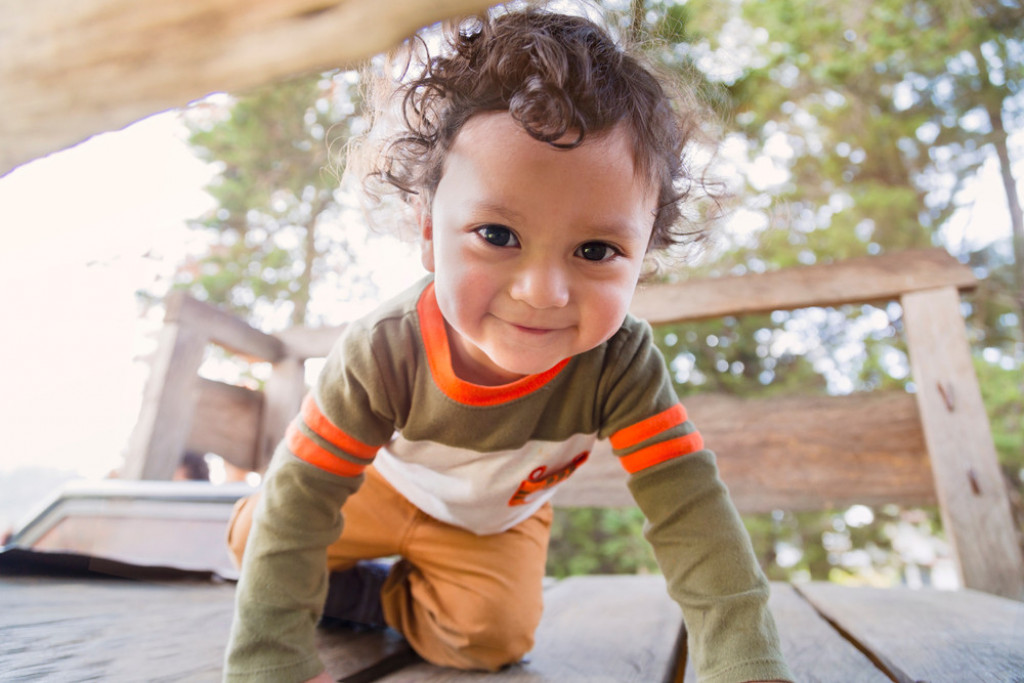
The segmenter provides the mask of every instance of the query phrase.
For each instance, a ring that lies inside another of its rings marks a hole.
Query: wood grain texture
[[[845,683],[887,683],[891,679],[852,643],[835,630],[830,625],[790,584],[772,582],[769,606],[777,625],[783,654],[796,681],[803,683],[830,683],[838,681]],[[696,674],[688,661],[684,681],[688,683],[697,683]]]
[[[84,681],[189,681],[213,683],[220,680],[222,660],[231,618],[234,589],[229,585],[176,583],[157,584],[120,580],[60,580],[6,577],[0,580],[0,678],[9,680]]]
[[[81,681],[219,681],[233,610],[233,584],[185,581],[148,582],[119,579],[0,576],[0,678],[7,680]],[[883,669],[896,681],[1021,681],[1024,670],[1024,604],[975,591],[942,592],[926,590],[854,588],[814,582],[793,587],[774,583],[770,606],[778,623],[783,651],[798,681],[877,682]],[[526,662],[494,675],[457,671],[419,663],[380,678],[387,682],[522,683],[660,682],[670,680],[678,663],[676,645],[682,622],[678,608],[667,596],[661,576],[592,576],[552,582],[546,593],[546,607],[536,646]],[[370,681],[390,662],[402,662],[409,651],[404,641],[393,634],[319,629],[316,646],[331,675],[340,681]]]
[[[151,363],[150,376],[146,382],[140,414],[129,440],[125,464],[121,472],[122,478],[170,480],[184,452],[197,403],[198,385],[196,374],[202,361],[208,338],[204,332],[192,326],[171,322],[165,324],[160,334],[156,352]]]
[[[91,681],[126,683],[138,681],[207,683],[219,682],[233,613],[234,584],[179,581],[159,583],[114,579],[57,579],[37,577],[0,577],[0,680]],[[358,632],[346,629],[317,629],[317,647],[329,672],[337,678],[355,676],[409,650],[407,643],[394,633]]]
[[[91,135],[120,128],[157,112],[184,105],[213,92],[235,92],[301,73],[348,66],[391,47],[419,28],[443,18],[483,10],[491,0],[182,0],[160,4],[143,0],[11,0],[0,8],[0,97],[5,113],[0,119],[0,175],[22,163],[77,143]]]
[[[875,657],[898,682],[905,683],[920,681],[948,681],[957,683],[1024,680],[1024,603],[1001,598],[972,590],[952,591],[914,590],[899,588],[852,588],[823,583],[799,585],[798,589],[820,613]]]
[[[536,645],[524,663],[509,668],[496,675],[457,671],[421,663],[380,680],[389,683],[474,683],[488,681],[507,683],[658,683],[671,679],[679,663],[676,647],[682,624],[681,611],[668,596],[661,576],[584,576],[561,580],[545,592],[545,613],[536,635]]]
[[[685,401],[690,417],[702,433],[707,446],[716,452],[720,471],[738,508],[744,512],[838,508],[854,504],[880,504],[897,501],[914,504],[934,503],[935,493],[914,397],[901,392],[880,392],[839,397],[779,397],[764,401],[712,395],[691,397]],[[604,442],[556,495],[557,506],[628,506],[633,504],[625,484],[626,475]]]
[[[259,431],[262,423],[263,396],[260,392],[199,377],[197,381],[199,392],[190,432],[186,444],[188,449],[201,453],[215,453],[237,466],[252,470],[255,462]]]
[[[946,534],[954,548],[964,586],[1018,599],[1024,598],[1024,559],[1017,541],[1010,505],[971,357],[957,291],[952,286],[939,289],[908,294],[903,297],[904,320],[917,399],[929,451]]]
[[[284,344],[276,337],[251,327],[248,323],[214,305],[199,301],[180,291],[176,291],[167,296],[165,322],[189,326],[203,331],[211,343],[217,344],[228,350],[249,360],[275,362],[283,358],[285,353]]]
[[[303,359],[294,357],[287,357],[274,363],[272,374],[265,386],[263,398],[262,420],[255,433],[258,438],[255,459],[246,469],[262,470],[268,467],[275,448],[284,436],[288,425],[299,412],[302,400],[307,391],[305,380],[305,369]]]
[[[868,657],[834,630],[829,625],[797,592],[791,584],[773,583],[769,605],[778,627],[783,654],[794,676],[798,681],[809,683],[840,681],[847,683],[885,683],[889,679]]]
[[[902,251],[826,264],[791,268],[762,274],[702,279],[672,284],[643,285],[637,292],[631,310],[633,314],[654,323],[678,322],[819,306],[827,306],[895,300],[907,292],[946,286],[966,290],[976,286],[976,279],[968,267],[956,261],[943,249]]]

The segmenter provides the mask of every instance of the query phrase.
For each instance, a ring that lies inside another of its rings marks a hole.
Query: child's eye
[[[508,228],[498,225],[487,225],[476,229],[477,234],[488,243],[500,247],[515,247],[519,246],[518,240],[513,232]]]
[[[589,242],[580,246],[577,250],[576,254],[585,260],[597,262],[608,260],[618,253],[614,248],[607,244],[600,242]]]

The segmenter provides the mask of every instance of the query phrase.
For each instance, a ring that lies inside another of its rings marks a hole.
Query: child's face
[[[633,156],[625,130],[619,129],[588,138],[580,147],[563,151],[529,137],[505,111],[475,115],[467,121],[453,143],[430,209],[420,217],[424,266],[434,274],[438,304],[447,324],[454,370],[463,380],[493,386],[547,370],[565,358],[590,350],[612,336],[623,322],[638,280],[653,225],[657,193],[634,173]]]

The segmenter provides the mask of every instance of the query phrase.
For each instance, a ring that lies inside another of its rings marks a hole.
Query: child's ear
[[[431,273],[435,272],[434,262],[433,239],[433,231],[432,220],[429,211],[419,207],[417,214],[417,219],[420,231],[421,262],[426,270]]]

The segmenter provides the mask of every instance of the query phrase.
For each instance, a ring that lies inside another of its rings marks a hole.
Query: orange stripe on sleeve
[[[320,410],[312,394],[308,394],[303,402],[301,411],[302,419],[311,430],[326,441],[339,448],[358,457],[368,459],[373,459],[379,448],[365,444],[353,438],[332,423]]]
[[[629,448],[687,421],[687,414],[683,405],[677,403],[676,405],[629,427],[620,430],[610,437],[612,447],[619,450]]]
[[[296,457],[320,469],[336,475],[347,477],[356,477],[364,471],[365,467],[348,461],[329,452],[300,430],[293,420],[286,433],[286,445]]]
[[[674,458],[692,453],[702,449],[704,445],[703,440],[699,432],[693,432],[687,435],[652,445],[620,458],[620,462],[625,470],[632,474]]]

